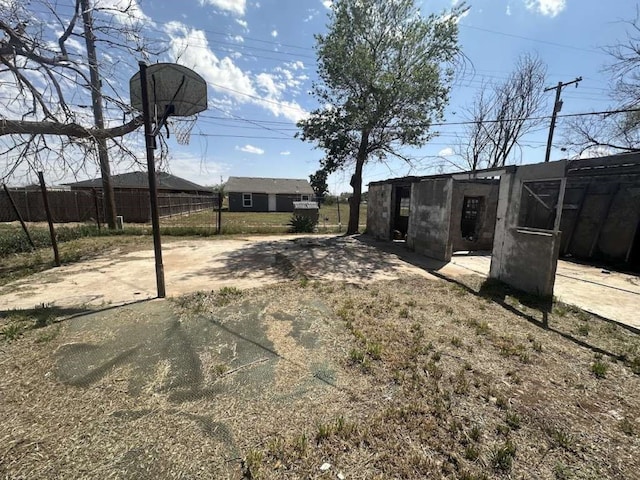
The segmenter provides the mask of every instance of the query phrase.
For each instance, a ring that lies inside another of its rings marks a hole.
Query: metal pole
[[[31,247],[35,249],[35,246],[31,236],[23,219],[8,189],[4,183],[3,188],[18,219],[26,235]]]
[[[46,187],[44,179],[43,172],[38,172],[39,179],[42,193],[44,206],[48,222],[52,246],[54,254],[55,265],[59,267],[61,265],[59,255],[56,237],[52,219],[51,212],[49,207],[48,198]]]
[[[166,297],[165,287],[160,230],[157,197],[157,188],[155,171],[154,152],[154,138],[152,132],[150,109],[148,98],[147,69],[146,62],[139,62],[141,87],[142,107],[144,126],[146,149],[148,172],[149,191],[155,255],[155,264],[157,288],[157,297],[162,298]]]

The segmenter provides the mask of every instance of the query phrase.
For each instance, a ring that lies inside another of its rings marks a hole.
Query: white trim
[[[252,193],[242,193],[242,204],[243,208],[252,208],[253,204],[252,199]],[[246,200],[248,200],[248,206],[247,204]]]

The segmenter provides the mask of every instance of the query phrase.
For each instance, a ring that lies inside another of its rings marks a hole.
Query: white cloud
[[[271,35],[274,39],[275,38],[278,36],[278,31],[274,29],[271,33]]]
[[[194,70],[200,74],[207,82],[211,89],[216,91],[216,96],[223,95],[232,97],[236,102],[254,104],[259,106],[271,112],[274,116],[287,118],[293,122],[297,122],[308,114],[297,102],[285,99],[284,95],[288,93],[290,97],[298,93],[302,80],[287,70],[277,67],[273,73],[262,73],[254,76],[249,72],[245,72],[234,63],[233,56],[220,58],[211,49],[204,31],[192,29],[178,21],[166,23],[165,29],[170,39],[170,48],[169,53],[174,61]]]
[[[332,0],[322,0],[322,3],[325,8],[330,9],[331,9],[333,4]]]
[[[246,145],[241,147],[236,145],[235,149],[243,152],[248,153],[260,155],[264,154],[266,152],[262,149],[248,144]]]
[[[267,92],[270,96],[274,97],[278,97],[282,92],[285,88],[285,84],[277,82],[273,75],[266,73],[260,73],[256,78],[256,82],[258,86]]]
[[[537,12],[543,15],[551,17],[555,17],[560,13],[566,8],[566,0],[524,0],[526,8]]]
[[[280,152],[280,155],[285,156],[287,156],[291,154],[291,152],[289,151],[284,151]]]
[[[200,0],[201,5],[208,4],[218,8],[222,10],[228,11],[235,14],[241,15],[245,15],[246,4],[246,0]]]
[[[247,21],[240,19],[235,19],[236,23],[237,23],[245,29],[248,29],[248,25]]]
[[[438,152],[438,156],[445,157],[451,156],[455,154],[454,150],[450,147],[446,147]]]
[[[506,11],[506,15],[509,16],[511,16],[512,12],[511,11],[511,6],[509,5],[507,5]]]
[[[240,35],[235,35],[237,36],[232,37],[234,41],[236,41],[238,43],[242,43],[244,42],[244,38]]]

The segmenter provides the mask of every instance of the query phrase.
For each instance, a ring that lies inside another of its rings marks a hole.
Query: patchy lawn
[[[440,478],[463,479],[506,478],[579,479],[636,478],[640,467],[640,337],[624,328],[558,303],[543,327],[541,314],[529,300],[493,284],[480,292],[480,278],[468,276],[463,284],[412,277],[363,285],[308,281],[302,273],[287,283],[246,291],[231,288],[109,310],[0,339],[0,416],[0,475],[9,477],[160,478]]]

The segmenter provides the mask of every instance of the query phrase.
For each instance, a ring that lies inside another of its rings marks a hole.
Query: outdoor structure
[[[264,178],[250,177],[235,177],[231,176],[226,183],[225,190],[228,195],[229,211],[234,212],[294,212],[294,202],[301,201],[313,201],[315,193],[307,180],[303,179]]]
[[[214,195],[213,189],[202,186],[165,172],[156,172],[157,186],[159,193],[179,193],[197,195],[210,196]],[[111,182],[115,191],[148,191],[149,187],[148,176],[147,172],[137,171],[111,176]],[[95,179],[66,184],[71,190],[83,190],[90,191],[94,189],[102,190],[102,178]]]
[[[640,154],[628,154],[593,159],[569,160],[442,175],[393,179],[369,184],[368,233],[379,239],[405,238],[408,248],[444,262],[450,261],[453,252],[463,250],[491,250],[492,255],[490,276],[525,291],[542,295],[552,295],[557,261],[561,253],[585,259],[602,260],[622,265],[624,269],[640,270]]]
[[[316,225],[319,220],[319,206],[317,202],[313,201],[294,201],[294,214],[299,216],[311,219]]]

